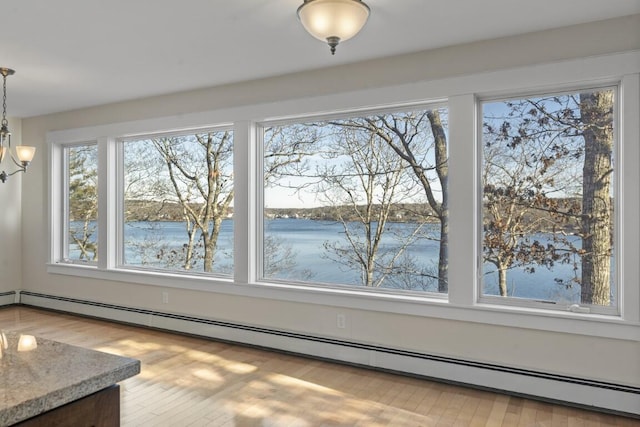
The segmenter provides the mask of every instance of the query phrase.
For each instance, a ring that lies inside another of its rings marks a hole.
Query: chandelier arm
[[[14,171],[10,173],[6,173],[6,171],[4,171],[0,172],[0,182],[5,183],[8,177],[12,176],[20,172],[26,172],[26,167],[25,165],[21,165],[19,169]]]
[[[29,162],[22,162],[16,161],[16,160],[11,152],[9,152],[10,156],[10,157],[13,162],[18,168],[18,169],[10,173],[8,173],[5,171],[0,172],[0,182],[5,183],[8,177],[9,177],[21,172],[26,172]]]
[[[23,166],[20,166],[20,169],[14,171],[8,174],[5,173],[7,172],[4,172],[7,177],[12,176],[20,172],[25,172],[26,170],[27,169]]]
[[[22,169],[23,172],[26,171],[26,166],[24,163],[24,162],[17,160],[16,159],[10,150],[9,153],[10,157],[13,162],[18,168]],[[10,174],[8,175],[10,176],[20,171],[20,170],[17,171]]]

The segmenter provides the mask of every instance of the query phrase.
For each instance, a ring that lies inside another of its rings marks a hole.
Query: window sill
[[[624,340],[640,341],[640,324],[631,322],[621,317],[587,313],[575,313],[570,311],[552,310],[480,303],[468,306],[451,304],[447,299],[427,296],[381,294],[355,290],[291,284],[255,283],[236,283],[230,279],[208,276],[187,276],[179,274],[130,270],[103,270],[90,266],[67,264],[48,264],[48,273],[171,288],[256,298],[265,298],[293,302],[338,307],[345,309],[373,311],[430,318],[434,318],[499,326],[510,327]]]

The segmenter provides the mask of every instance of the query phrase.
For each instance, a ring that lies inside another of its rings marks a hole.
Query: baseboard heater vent
[[[12,305],[18,302],[17,297],[18,293],[15,291],[8,291],[6,292],[0,292],[0,307],[10,305]]]
[[[327,359],[442,381],[489,389],[550,401],[555,401],[640,418],[640,387],[629,386],[600,381],[460,359],[343,340],[221,321],[203,318],[49,295],[22,290],[19,294],[19,303],[30,306],[45,308],[144,326],[234,342]]]

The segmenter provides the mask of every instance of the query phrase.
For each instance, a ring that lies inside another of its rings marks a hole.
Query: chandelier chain
[[[1,125],[3,126],[7,126],[8,122],[6,118],[6,100],[7,96],[6,91],[6,85],[7,75],[3,73],[3,112]]]

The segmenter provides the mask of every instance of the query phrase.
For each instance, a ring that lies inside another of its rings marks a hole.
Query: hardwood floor
[[[262,426],[367,426],[640,426],[640,420],[615,416],[461,387],[230,344],[19,306],[0,309],[0,327],[67,343],[139,359],[142,363],[141,374],[122,383],[121,406],[123,426],[223,426],[227,427]]]

